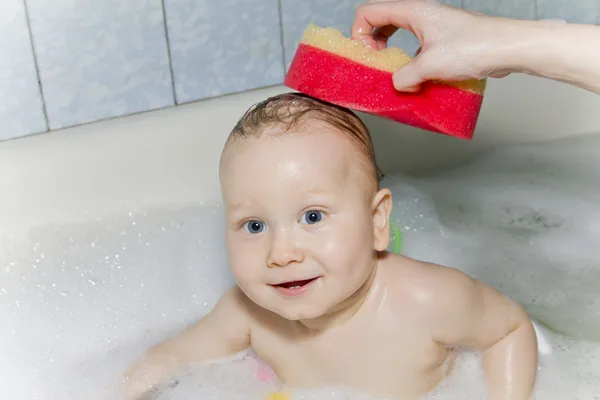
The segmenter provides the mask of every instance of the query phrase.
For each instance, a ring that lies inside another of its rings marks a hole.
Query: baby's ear
[[[379,251],[383,251],[388,247],[390,239],[389,219],[392,207],[392,195],[389,189],[385,188],[378,191],[374,196],[372,205],[373,213],[374,243],[375,250]]]

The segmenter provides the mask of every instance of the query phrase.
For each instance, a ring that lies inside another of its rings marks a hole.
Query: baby
[[[352,111],[297,94],[285,94],[271,97],[251,108],[236,125],[225,145],[220,162],[220,179],[226,214],[226,239],[230,266],[237,282],[205,317],[172,338],[148,350],[147,354],[125,373],[129,398],[141,399],[183,366],[220,358],[250,348],[270,366],[282,382],[291,387],[343,386],[395,399],[417,399],[433,389],[450,373],[457,347],[481,350],[487,387],[492,399],[528,400],[537,374],[537,339],[531,322],[525,310],[492,288],[454,269],[386,252],[390,239],[389,219],[392,206],[391,191],[379,187],[382,175],[377,166],[370,134],[360,119]]]

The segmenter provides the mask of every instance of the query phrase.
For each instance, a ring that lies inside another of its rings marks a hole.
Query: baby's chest
[[[276,335],[268,335],[255,338],[253,345],[254,349],[273,369],[284,382],[294,385],[314,385],[331,384],[354,385],[365,387],[375,386],[380,387],[416,379],[435,370],[440,362],[440,349],[427,336],[406,332],[380,332],[367,330],[328,335],[311,339],[301,338],[280,337]]]

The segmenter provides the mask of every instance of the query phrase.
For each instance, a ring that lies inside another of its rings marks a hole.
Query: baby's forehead
[[[339,163],[352,163],[361,157],[360,150],[349,136],[335,127],[318,120],[308,120],[290,127],[283,124],[269,124],[256,131],[251,135],[241,138],[236,138],[229,143],[226,150],[230,161],[243,158],[241,154],[252,153],[252,157],[257,157],[273,159],[278,158],[308,158],[311,164],[330,161],[334,159]]]
[[[296,170],[298,174],[306,176],[322,175],[321,178],[345,179],[350,175],[363,172],[364,168],[360,152],[352,142],[342,134],[323,124],[311,123],[295,127],[284,132],[282,127],[271,126],[260,134],[236,139],[229,144],[222,165],[222,173],[235,177],[246,176],[255,179],[270,176],[279,172]],[[298,180],[303,176],[298,175]]]

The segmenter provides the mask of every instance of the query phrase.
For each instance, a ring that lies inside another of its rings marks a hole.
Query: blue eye
[[[315,224],[321,221],[323,217],[323,213],[321,211],[315,210],[310,210],[305,213],[302,217],[303,222],[309,224]]]
[[[264,225],[261,221],[255,220],[249,220],[251,221],[247,221],[244,225],[244,229],[249,233],[254,234],[262,232],[264,229]]]

